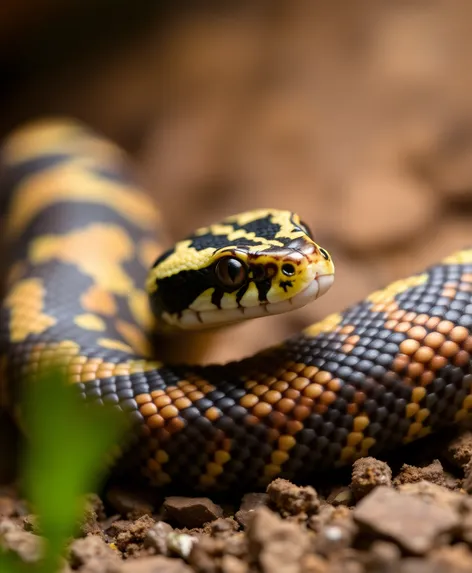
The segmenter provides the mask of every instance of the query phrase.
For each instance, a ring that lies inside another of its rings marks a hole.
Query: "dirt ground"
[[[159,490],[132,489],[129,485],[110,485],[101,496],[90,495],[78,536],[70,544],[61,569],[63,573],[240,573],[467,573],[472,569],[472,433],[466,432],[460,436],[418,448],[388,462],[363,457],[354,464],[351,477],[344,475],[313,486],[300,487],[282,479],[275,479],[264,492],[247,493],[240,499],[234,496],[204,497],[163,496]],[[17,553],[25,562],[34,563],[41,554],[42,540],[38,533],[37,522],[24,501],[18,498],[13,487],[0,488],[0,544]]]
[[[318,303],[294,313],[238,326],[218,335],[203,359],[223,361],[248,355],[353,302],[390,281],[417,271],[472,242],[472,4],[467,0],[404,0],[393,2],[334,0],[330,2],[275,0],[271,2],[222,3],[218,9],[199,6],[161,17],[114,50],[89,54],[86,60],[56,57],[60,43],[41,56],[30,71],[26,57],[21,83],[13,83],[4,104],[0,129],[3,133],[16,122],[45,113],[76,115],[122,144],[134,159],[140,179],[160,204],[171,238],[179,238],[196,227],[237,211],[267,206],[289,208],[302,214],[320,244],[331,252],[337,269],[336,284]],[[206,571],[218,573],[271,572],[432,572],[472,570],[472,511],[467,470],[472,446],[468,434],[462,441],[408,462],[415,467],[387,466],[376,460],[362,460],[338,488],[303,489],[276,481],[266,494],[249,496],[242,504],[223,508],[208,501],[141,499],[119,489],[102,501],[92,501],[90,518],[82,529],[85,537],[72,543],[70,567],[84,571]],[[37,543],[24,506],[8,488],[0,499],[0,533],[29,538],[23,542],[34,551]],[[48,36],[43,34],[38,45],[48,45]]]

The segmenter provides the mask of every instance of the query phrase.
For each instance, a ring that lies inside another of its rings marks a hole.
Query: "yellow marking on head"
[[[446,258],[442,260],[442,264],[468,264],[472,263],[472,249],[464,249],[446,257]]]
[[[140,289],[136,289],[128,296],[128,302],[131,313],[139,325],[146,330],[150,330],[153,325],[155,320],[150,308],[149,299],[147,293]]]
[[[166,259],[155,268],[150,271],[146,284],[146,290],[151,293],[155,291],[157,287],[155,283],[156,279],[161,279],[186,270],[197,270],[207,265],[211,260],[215,249],[211,247],[199,251],[192,247],[190,247],[191,241],[187,240],[177,243],[174,252]]]
[[[122,269],[121,264],[126,261],[131,259],[134,253],[133,244],[128,234],[119,226],[96,223],[85,228],[73,231],[65,235],[48,235],[39,237],[31,244],[29,254],[33,263],[41,264],[54,259],[75,265],[84,273],[92,278],[100,288],[105,289],[115,294],[126,295],[133,289],[134,285],[131,277]]]
[[[11,290],[5,300],[6,307],[10,309],[11,313],[10,318],[10,335],[11,341],[15,343],[23,341],[31,334],[41,334],[56,323],[56,319],[42,312],[44,301],[45,291],[42,281],[36,277],[19,281]]]
[[[98,285],[93,285],[80,297],[80,303],[85,310],[92,312],[97,312],[109,316],[114,316],[117,312],[117,306],[113,295],[103,288]]]
[[[227,236],[228,241],[227,249],[236,248],[241,239],[245,239],[258,243],[257,247],[253,247],[259,251],[263,251],[273,247],[284,248],[284,243],[281,238],[294,240],[307,235],[301,230],[294,233],[294,222],[290,219],[294,218],[295,223],[299,224],[299,218],[289,211],[285,211],[270,209],[259,209],[228,217],[219,223],[198,229],[195,233],[196,237],[210,233],[216,236]],[[147,285],[148,292],[154,292],[156,288],[155,281],[172,275],[185,270],[197,270],[210,264],[215,248],[211,247],[200,250],[191,247],[192,239],[180,241],[176,244],[174,252],[155,268],[150,273]],[[279,224],[280,230],[271,238],[261,237],[254,232],[249,232],[243,229],[234,228],[235,223],[239,226],[247,224],[270,215],[271,223]],[[266,260],[273,260],[269,255]]]
[[[117,350],[130,353],[133,353],[133,349],[130,346],[119,340],[112,339],[108,338],[101,338],[97,341],[100,346],[105,348]]]
[[[267,209],[258,209],[228,217],[222,222],[221,227],[229,226],[233,223],[242,226],[257,220],[269,216],[272,223],[279,225],[279,230],[272,239],[265,239],[253,233],[248,233],[244,231],[242,236],[259,241],[264,244],[275,246],[283,246],[283,242],[277,239],[287,238],[296,239],[305,235],[304,231],[293,232],[294,226],[294,222],[299,225],[300,221],[298,216],[290,211],[285,210]],[[212,230],[215,226],[210,226],[208,229]],[[239,233],[239,230],[234,231]],[[235,236],[239,237],[239,234]]]
[[[404,292],[409,288],[421,285],[427,281],[428,277],[427,272],[420,275],[415,275],[406,279],[403,279],[392,283],[385,288],[374,292],[366,298],[368,301],[375,304],[388,303],[393,302],[396,296]]]
[[[137,326],[122,320],[117,320],[115,324],[117,330],[130,345],[136,353],[140,354],[146,357],[150,356],[152,352],[151,346],[149,341],[143,333]]]
[[[102,331],[106,329],[106,324],[101,318],[96,315],[88,313],[90,314],[84,314],[76,316],[74,320],[75,324],[81,328],[88,330],[98,331]]]
[[[106,206],[117,212],[123,217],[141,227],[152,229],[158,224],[159,218],[156,210],[149,197],[137,188],[104,177],[100,177],[86,170],[94,160],[78,157],[66,164],[54,167],[33,175],[25,180],[17,189],[12,200],[9,217],[6,222],[5,231],[8,237],[17,237],[38,214],[48,207],[62,201],[67,202],[87,202]]]
[[[334,313],[329,315],[324,319],[304,329],[303,333],[308,336],[316,336],[321,333],[333,331],[340,323],[342,320],[342,315],[339,313]]]

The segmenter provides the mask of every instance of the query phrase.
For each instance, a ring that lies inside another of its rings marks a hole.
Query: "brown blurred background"
[[[330,292],[316,304],[291,315],[239,326],[222,335],[210,358],[222,360],[253,352],[360,298],[389,281],[405,276],[472,242],[472,2],[468,0],[345,0],[185,1],[37,0],[33,7],[27,0],[3,0],[0,11],[1,134],[24,119],[47,113],[73,114],[101,130],[128,149],[137,163],[141,179],[163,207],[171,235],[177,239],[195,227],[241,210],[267,206],[296,209],[315,232],[316,239],[334,255],[338,279]]]

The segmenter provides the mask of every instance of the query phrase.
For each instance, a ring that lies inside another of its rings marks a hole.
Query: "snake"
[[[165,217],[139,183],[131,161],[120,147],[76,119],[51,117],[17,126],[4,140],[1,148],[0,197],[4,206],[3,234],[6,284],[0,312],[0,372],[2,401],[14,409],[20,383],[26,378],[37,379],[56,364],[85,401],[116,406],[131,421],[132,446],[121,450],[131,469],[156,487],[171,485],[209,491],[262,487],[278,476],[300,482],[320,471],[351,464],[361,456],[379,455],[470,417],[472,407],[472,248],[457,251],[426,270],[377,290],[361,301],[306,328],[282,342],[240,360],[222,364],[199,365],[158,359],[155,333],[215,327],[284,312],[303,306],[324,294],[333,284],[334,264],[329,253],[315,242],[313,233],[300,217],[289,210],[254,209],[198,230],[165,251]]]

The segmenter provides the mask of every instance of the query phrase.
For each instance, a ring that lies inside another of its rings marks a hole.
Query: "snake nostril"
[[[330,260],[330,257],[328,253],[324,248],[320,247],[319,250],[324,259],[328,260],[326,261]]]

